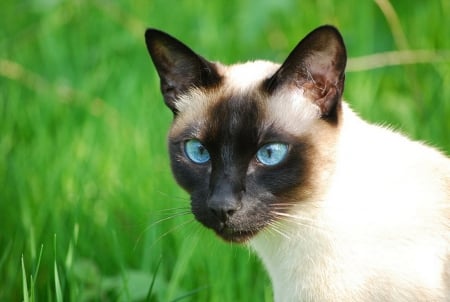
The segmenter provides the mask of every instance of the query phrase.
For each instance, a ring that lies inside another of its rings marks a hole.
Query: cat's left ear
[[[176,115],[178,112],[176,104],[178,98],[190,89],[194,87],[208,87],[216,85],[220,81],[221,77],[217,73],[215,65],[195,53],[187,46],[173,37],[161,31],[154,29],[146,29],[145,38],[148,51],[160,77],[161,90],[166,104]]]
[[[338,30],[332,26],[325,25],[316,29],[306,36],[294,49],[279,69],[266,83],[266,88],[271,92],[280,89],[302,89],[306,97],[310,99],[319,106],[323,118],[328,118],[332,119],[336,117],[336,111],[341,100],[344,87],[345,69],[347,56],[343,39]]]

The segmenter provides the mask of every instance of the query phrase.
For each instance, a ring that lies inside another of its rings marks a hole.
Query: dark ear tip
[[[333,31],[339,33],[339,31],[336,26],[328,24],[326,24],[321,26],[320,26],[316,29],[328,30]]]
[[[339,56],[342,60],[341,62],[345,68],[346,56],[347,56],[345,43],[343,37],[338,28],[332,25],[324,25],[317,28],[310,33],[307,37],[316,37],[315,41],[323,47],[327,44],[329,45],[333,44],[336,48],[336,50],[340,50],[339,52]]]
[[[155,30],[156,29],[151,28],[147,28],[145,31],[145,37],[146,39],[150,38],[153,34]]]
[[[157,29],[151,28],[147,28],[145,32],[145,38],[147,41],[150,40],[154,39],[155,37],[164,35],[165,34],[161,31]]]
[[[322,25],[316,28],[314,31],[319,30],[326,30],[330,31],[341,34],[340,33],[337,27],[333,25],[329,24],[324,24],[326,25]]]
[[[147,46],[147,48],[150,53],[151,54],[157,51],[162,46],[171,44],[175,39],[166,33],[160,30],[153,28],[147,28],[145,32],[145,42]]]
[[[338,28],[332,25],[324,25],[315,29],[312,33],[322,32],[323,33],[327,32],[327,34],[332,35],[336,37],[338,37],[338,39],[342,41],[343,40],[342,35],[338,29]]]

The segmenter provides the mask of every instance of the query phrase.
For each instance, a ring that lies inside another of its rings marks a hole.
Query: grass
[[[160,0],[148,1],[21,1],[5,0],[0,3],[0,278],[0,301],[271,301],[271,290],[268,278],[258,261],[246,248],[225,244],[195,222],[188,212],[188,196],[175,185],[169,170],[165,137],[172,115],[164,106],[159,91],[157,78],[146,51],[143,36],[146,27],[157,27],[177,36],[206,57],[228,63],[259,58],[282,61],[301,37],[314,27],[326,23],[336,24],[344,34],[350,58],[345,97],[367,120],[391,124],[416,139],[427,141],[449,153],[450,149],[450,5],[446,0],[424,1],[415,3],[378,1],[271,1],[267,0],[187,1]]]

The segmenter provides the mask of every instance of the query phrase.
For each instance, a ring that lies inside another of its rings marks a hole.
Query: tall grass
[[[171,116],[160,98],[158,80],[145,49],[143,34],[146,27],[156,27],[170,32],[210,59],[231,62],[260,58],[281,61],[304,34],[316,26],[326,23],[336,24],[344,34],[350,58],[345,97],[368,120],[392,124],[416,139],[425,140],[450,153],[450,6],[447,1],[393,2],[391,7],[389,1],[271,1],[267,0],[187,1],[156,0],[152,1],[23,1],[3,0],[0,6],[0,301],[271,301],[271,290],[268,278],[257,260],[246,248],[225,244],[195,222],[189,212],[188,196],[177,187],[170,174],[165,139]]]

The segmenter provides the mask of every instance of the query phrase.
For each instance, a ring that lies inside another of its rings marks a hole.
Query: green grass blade
[[[43,244],[41,244],[41,246],[39,254],[37,261],[36,267],[34,273],[33,284],[33,288],[36,283],[37,277],[39,271],[42,258],[43,250]]]
[[[145,301],[150,302],[152,293],[153,291],[154,286],[156,279],[157,274],[160,267],[160,265],[162,261],[162,257],[160,257],[155,269],[153,273],[153,277],[147,294]]]
[[[55,259],[54,266],[54,271],[55,287],[56,301],[58,302],[62,302],[63,300],[61,285],[58,272],[57,263]]]
[[[41,246],[38,258],[37,257],[37,262],[36,267],[34,271],[34,273],[31,277],[30,284],[31,298],[31,302],[33,302],[35,301],[36,293],[36,282],[40,267],[42,258],[43,250],[43,244],[41,244]]]
[[[27,281],[26,272],[23,254],[21,258],[22,272],[22,284],[23,296],[24,302],[30,302],[29,298],[29,294]]]
[[[61,284],[59,276],[57,261],[56,252],[56,236],[55,234],[54,241],[54,277],[56,300],[58,302],[63,302],[63,298]]]

